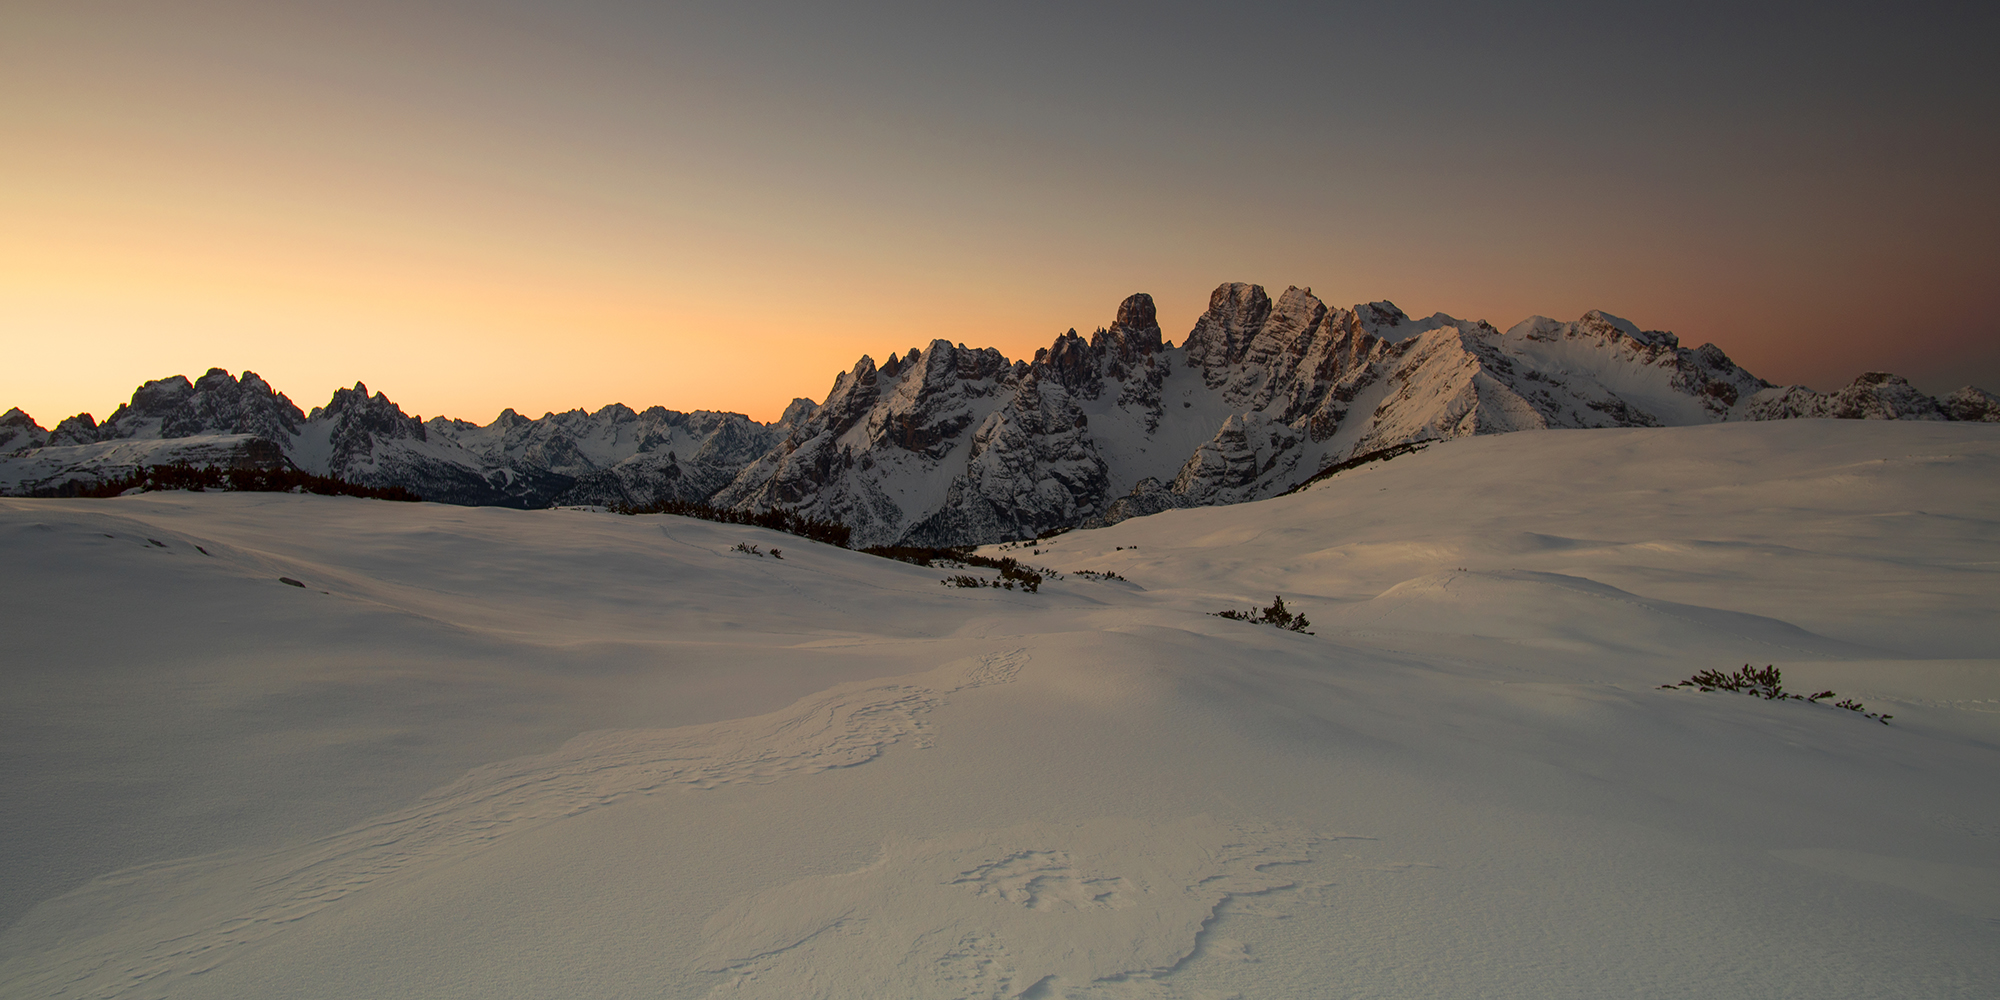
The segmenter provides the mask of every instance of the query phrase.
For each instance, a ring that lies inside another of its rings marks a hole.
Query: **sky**
[[[1935,394],[1972,382],[2000,392],[2000,71],[1989,50],[2000,20],[1990,5],[1472,3],[1339,4],[436,2],[241,3],[6,0],[0,12],[0,408],[17,404],[47,425],[80,410],[104,418],[145,379],[254,369],[306,409],[359,380],[417,414],[475,419],[609,404],[731,410],[769,421],[794,397],[823,398],[837,371],[941,338],[1025,358],[1070,327],[1090,333],[1133,291],[1154,295],[1167,337],[1180,341],[1222,281],[1308,286],[1332,305],[1390,299],[1409,312],[1512,322],[1603,309],[1695,344],[1712,341],[1765,380],[1833,389],[1866,370],[1893,370]]]

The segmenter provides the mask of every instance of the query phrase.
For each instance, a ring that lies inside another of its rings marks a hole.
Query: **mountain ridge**
[[[1889,373],[1869,372],[1834,393],[1770,384],[1739,367],[1716,345],[1682,348],[1677,337],[1594,310],[1569,323],[1535,315],[1505,330],[1439,313],[1414,319],[1384,300],[1338,308],[1295,286],[1273,299],[1261,285],[1225,282],[1178,347],[1164,337],[1149,294],[1123,300],[1110,324],[1083,338],[1073,328],[1025,360],[940,339],[877,364],[866,354],[838,377],[822,402],[798,398],[769,425],[735,413],[607,406],[527,418],[508,408],[486,426],[448,417],[418,418],[358,381],[307,413],[252,371],[150,380],[100,425],[86,412],[45,429],[17,408],[0,415],[0,494],[48,495],[162,463],[298,468],[371,486],[400,486],[445,503],[526,507],[585,504],[633,507],[670,499],[759,512],[779,507],[852,526],[856,544],[950,545],[998,541],[1179,507],[1234,503],[1276,495],[1335,462],[1408,442],[1552,427],[1658,426],[1807,417],[2000,421],[2000,397],[1970,386],[1938,400]]]

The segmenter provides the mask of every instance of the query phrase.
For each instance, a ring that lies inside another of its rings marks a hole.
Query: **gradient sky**
[[[837,370],[941,337],[1025,357],[1066,329],[1102,326],[1129,292],[1152,292],[1168,337],[1181,340],[1219,281],[1308,286],[1335,305],[1386,298],[1419,315],[1440,310],[1505,326],[1537,312],[1569,320],[1594,307],[1722,348],[1763,378],[1833,389],[1866,369],[1898,371],[1933,393],[1972,382],[2000,392],[2000,18],[1993,5],[1505,4],[970,4],[351,2],[317,4],[0,1],[0,407],[20,405],[46,424],[85,409],[103,418],[143,380],[219,367],[257,370],[306,409],[359,379],[416,413],[478,419],[612,403],[735,410],[771,420],[792,396],[822,398]]]

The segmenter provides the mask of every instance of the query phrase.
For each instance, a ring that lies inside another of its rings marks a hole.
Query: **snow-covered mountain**
[[[1938,401],[1893,375],[1869,372],[1836,393],[1770,386],[1711,345],[1685,349],[1676,338],[1594,310],[1572,323],[1534,316],[1506,330],[1441,314],[1414,319],[1387,301],[1337,308],[1294,286],[1273,300],[1260,285],[1225,283],[1178,348],[1163,337],[1150,295],[1126,298],[1112,323],[1084,339],[1071,330],[1027,361],[939,339],[878,364],[865,355],[818,404],[800,398],[772,425],[737,414],[609,407],[526,418],[509,409],[485,426],[442,417],[423,422],[359,383],[307,414],[252,372],[150,381],[101,426],[84,413],[45,430],[16,408],[0,418],[0,492],[45,493],[156,462],[284,465],[371,485],[407,487],[431,499],[472,505],[641,504],[667,498],[756,510],[784,507],[851,525],[856,544],[991,542],[1177,508],[1238,502],[1278,495],[1328,465],[1402,443],[1531,429],[1680,425],[1803,417],[2000,421],[2000,397],[1970,386]]]
[[[376,486],[403,485],[434,501],[537,508],[559,503],[642,504],[662,498],[700,500],[712,494],[777,439],[776,425],[763,425],[739,414],[670,411],[657,406],[641,413],[616,404],[592,413],[576,410],[529,420],[508,409],[486,427],[442,417],[424,422],[361,383],[335,392],[327,404],[306,414],[252,371],[235,378],[218,368],[191,382],[182,376],[148,382],[102,426],[83,413],[46,432],[17,408],[0,417],[0,492],[60,494],[67,483],[119,476],[145,465],[185,462],[198,465],[285,466]]]

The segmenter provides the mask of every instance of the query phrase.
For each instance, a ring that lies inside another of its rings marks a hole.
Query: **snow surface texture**
[[[1676,338],[1594,310],[1571,324],[1534,316],[1505,331],[1441,314],[1414,320],[1386,301],[1331,308],[1306,289],[1289,288],[1274,301],[1259,285],[1228,283],[1213,291],[1209,308],[1178,348],[1165,342],[1150,295],[1129,296],[1109,326],[1084,339],[1071,330],[1027,362],[941,340],[877,364],[867,356],[838,378],[823,403],[797,399],[775,425],[732,414],[609,407],[526,418],[507,410],[489,426],[442,418],[421,421],[359,383],[307,415],[253,373],[149,381],[101,427],[86,413],[46,431],[17,408],[0,417],[0,494],[49,495],[159,462],[265,466],[280,463],[373,486],[402,486],[430,499],[463,504],[640,506],[669,499],[759,511],[780,507],[851,526],[855,544],[961,545],[1031,537],[1054,528],[1107,524],[1168,509],[1240,502],[1279,495],[1327,466],[1401,443],[1533,429],[1679,425],[1805,417],[2000,421],[2000,399],[1970,386],[1938,401],[1891,374],[1868,373],[1835,394],[1768,386],[1711,345],[1683,349]]]
[[[13,997],[1591,997],[1992,997],[2000,979],[2000,427],[1967,423],[1795,420],[1682,428],[1545,431],[1448,441],[1261,503],[1177,510],[1003,550],[1030,563],[1126,578],[1051,577],[1038,594],[940,587],[934,571],[753,529],[672,518],[261,494],[150,494],[110,500],[0,500],[8,649],[0,711],[0,996]],[[1888,727],[1827,706],[1656,688],[1699,670],[1776,662],[1795,691],[1831,688],[1896,716]],[[1278,593],[1317,636],[1221,619],[1206,612],[1263,604]]]

